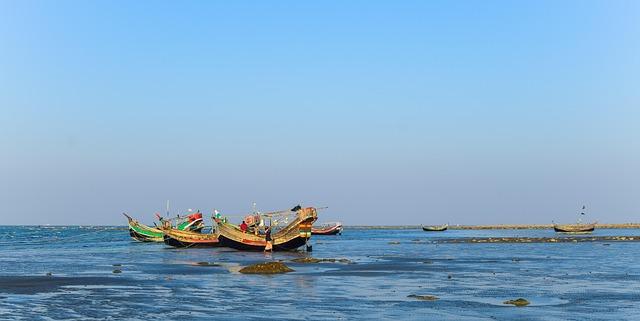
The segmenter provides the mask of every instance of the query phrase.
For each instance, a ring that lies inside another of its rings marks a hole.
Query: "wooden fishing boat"
[[[576,223],[578,224],[563,224],[565,225],[554,224],[554,229],[556,232],[565,233],[590,233],[594,231],[596,223],[592,223],[588,224]]]
[[[422,226],[423,231],[446,231],[448,228],[448,224],[443,224],[445,225],[435,226]]]
[[[157,215],[163,227],[152,227],[142,224],[125,213],[122,214],[128,219],[129,233],[131,237],[135,240],[143,242],[164,242],[163,229],[172,228],[174,223],[177,229],[187,231],[200,232],[205,226],[200,211],[186,216],[169,219],[165,219],[156,214]]]
[[[291,222],[282,228],[278,228],[276,224],[272,224],[273,231],[271,235],[272,239],[273,251],[282,251],[293,250],[305,245],[311,236],[311,227],[317,218],[317,209],[312,207],[302,208],[298,206],[289,211],[285,211],[266,213],[260,215],[267,217],[270,221],[275,222],[274,217],[286,217],[278,221],[287,220],[289,216],[293,216]],[[220,245],[240,250],[257,251],[264,251],[266,244],[266,240],[265,235],[241,231],[237,225],[233,224],[217,219],[217,223]]]
[[[131,217],[125,213],[122,214],[128,219],[129,233],[131,237],[135,240],[143,242],[163,242],[163,232],[158,228],[150,227],[139,222]]]
[[[335,222],[333,223],[325,223],[317,227],[312,227],[311,231],[312,235],[334,235],[341,234],[343,230],[343,225],[339,222]]]
[[[214,232],[212,233],[202,233],[190,231],[185,231],[177,229],[172,228],[168,228],[162,230],[164,234],[163,239],[165,244],[175,247],[183,248],[184,247],[215,247],[220,245],[218,238],[218,234]]]
[[[566,224],[562,225],[554,223],[554,231],[561,233],[575,233],[573,234],[582,233],[590,233],[594,231],[597,222],[585,224],[582,223],[582,217],[585,216],[586,206],[583,205],[581,211],[579,212],[578,219],[576,224]]]

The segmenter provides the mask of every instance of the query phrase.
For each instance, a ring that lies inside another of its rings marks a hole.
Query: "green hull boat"
[[[164,233],[160,228],[148,226],[139,222],[125,213],[122,214],[128,219],[129,235],[135,240],[143,242],[164,242]],[[181,221],[176,223],[176,229],[186,231],[200,232],[204,228],[204,224],[202,220],[202,216],[199,212],[195,214],[182,218]],[[171,220],[160,220],[165,224],[171,224]]]

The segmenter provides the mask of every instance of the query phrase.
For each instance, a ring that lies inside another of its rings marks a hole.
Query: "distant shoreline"
[[[449,225],[448,229],[453,230],[496,230],[519,229],[553,229],[553,224],[500,224],[496,225]],[[413,225],[391,226],[350,226],[346,225],[345,229],[421,229],[422,225]],[[596,229],[635,229],[640,228],[640,223],[620,223],[616,224],[596,224]]]

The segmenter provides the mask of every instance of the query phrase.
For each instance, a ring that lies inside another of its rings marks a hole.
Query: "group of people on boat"
[[[265,251],[272,251],[273,247],[271,235],[271,227],[269,226],[265,226],[264,229],[264,233],[266,244],[264,252]],[[249,227],[249,225],[243,220],[241,224],[239,226],[240,230],[244,233],[248,233]],[[256,235],[260,235],[262,234],[260,230],[259,226],[257,226],[253,228],[255,236]]]

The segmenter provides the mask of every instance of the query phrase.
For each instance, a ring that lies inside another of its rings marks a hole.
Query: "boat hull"
[[[129,233],[132,238],[137,241],[146,242],[163,242],[163,232],[159,229],[152,227],[150,227],[140,223],[126,214],[122,213],[127,217],[128,221]]]
[[[143,234],[138,232],[132,228],[129,228],[129,233],[132,239],[142,242],[163,242],[162,237],[160,237],[148,235]]]
[[[554,225],[554,230],[555,232],[564,233],[591,233],[593,232],[595,228],[595,224],[591,224],[589,225]]]
[[[266,245],[266,241],[259,242],[247,240],[240,242],[234,240],[220,235],[219,237],[219,241],[222,246],[244,251],[263,251]],[[307,238],[298,237],[282,243],[273,245],[273,251],[289,251],[294,250],[303,246],[307,243]]]
[[[337,235],[342,233],[342,229],[341,225],[336,227],[326,228],[312,228],[311,232],[313,236],[314,235]]]
[[[163,240],[165,244],[170,246],[179,248],[200,247],[216,247],[220,246],[219,238],[217,234],[203,234],[194,232],[169,229],[163,231],[164,233]]]
[[[165,234],[163,242],[167,245],[178,248],[185,248],[196,247],[200,248],[205,247],[216,247],[221,246],[219,240],[201,241],[197,242],[180,240],[172,237]]]
[[[422,227],[423,231],[436,232],[442,231],[446,231],[448,229],[448,225],[443,225],[445,226],[424,226]]]

